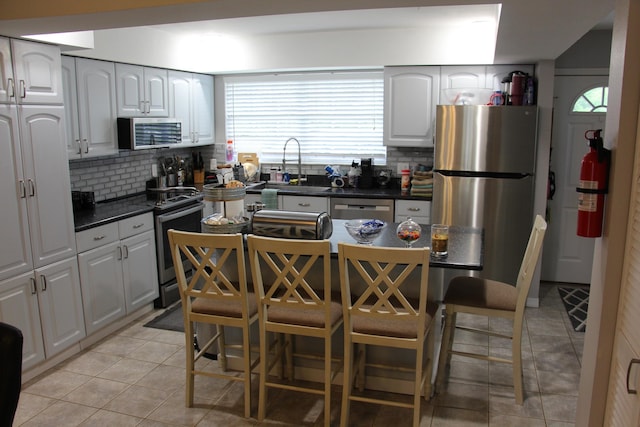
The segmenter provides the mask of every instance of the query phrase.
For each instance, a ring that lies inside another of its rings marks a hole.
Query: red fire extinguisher
[[[585,237],[601,237],[604,211],[604,197],[608,190],[608,179],[611,151],[603,147],[603,140],[600,135],[602,130],[598,129],[585,131],[585,137],[589,142],[590,151],[582,159],[579,183],[577,188],[578,198],[577,236]]]

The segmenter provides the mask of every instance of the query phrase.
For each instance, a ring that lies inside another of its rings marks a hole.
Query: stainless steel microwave
[[[180,120],[173,118],[117,118],[118,143],[119,149],[140,149],[163,148],[175,146],[182,142],[182,124]]]

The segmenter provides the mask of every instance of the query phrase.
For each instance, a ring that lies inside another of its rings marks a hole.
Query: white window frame
[[[294,136],[300,143],[302,163],[314,165],[350,165],[353,160],[358,161],[363,157],[372,158],[376,165],[386,165],[386,148],[383,144],[383,99],[384,85],[382,68],[374,70],[335,71],[249,75],[230,75],[222,77],[225,93],[225,127],[227,140],[233,140],[236,152],[258,153],[261,163],[282,163],[285,141]],[[286,160],[288,165],[297,162],[297,145],[291,142],[287,147]],[[260,103],[269,96],[280,101],[275,103]],[[269,95],[269,90],[274,90],[274,96]]]

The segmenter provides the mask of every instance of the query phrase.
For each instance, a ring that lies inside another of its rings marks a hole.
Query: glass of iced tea
[[[431,226],[431,240],[432,246],[431,250],[434,257],[438,258],[442,258],[448,256],[448,246],[449,228],[447,225],[439,224],[435,224]]]

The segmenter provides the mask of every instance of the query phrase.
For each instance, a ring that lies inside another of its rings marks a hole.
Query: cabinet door
[[[16,105],[0,104],[0,156],[0,195],[2,195],[2,221],[0,225],[2,238],[4,244],[0,245],[0,280],[6,279],[33,270],[27,208],[27,196],[23,170],[17,113]]]
[[[169,106],[168,113],[169,117],[178,118],[182,123],[182,142],[189,145],[194,139],[194,130],[192,122],[192,118],[194,114],[193,109],[193,104],[191,94],[191,73],[176,71],[169,71]]]
[[[121,241],[121,245],[123,254],[122,267],[125,292],[126,312],[130,313],[159,297],[159,292],[156,263],[156,252],[154,231],[150,230]]]
[[[144,100],[146,108],[145,114],[149,116],[164,117],[168,117],[168,73],[166,69],[144,67]]]
[[[64,100],[61,73],[61,60],[60,49],[56,46],[11,39],[12,56],[14,64],[16,97],[20,104],[57,104],[62,105]]]
[[[495,90],[503,90],[502,83],[502,79],[508,76],[511,71],[521,71],[533,76],[534,71],[534,65],[527,65],[521,64],[519,65],[491,65],[486,67],[485,87]]]
[[[146,106],[144,103],[144,72],[143,67],[128,64],[116,63],[115,65],[116,79],[117,117],[138,117],[142,115],[146,112]]]
[[[116,110],[115,73],[114,63],[110,62],[77,58],[76,63],[78,106],[78,119],[80,131],[83,157],[107,155],[118,153],[116,133]]]
[[[122,252],[119,241],[79,254],[78,258],[86,332],[89,335],[110,324],[116,320],[125,316],[125,303],[121,264]]]
[[[85,329],[78,269],[77,259],[74,257],[36,270],[36,286],[38,290],[38,297],[46,357],[50,357],[78,342],[85,337]]]
[[[439,67],[391,67],[384,70],[384,144],[388,146],[412,146],[429,147],[433,146],[433,141],[435,122],[435,112],[438,99],[439,85]]]
[[[0,37],[0,103],[13,103],[15,94],[15,81],[13,77],[13,72],[10,47],[10,40],[7,38]]]
[[[62,76],[63,86],[64,104],[66,112],[65,119],[65,123],[67,150],[68,159],[73,159],[80,158],[82,154],[82,148],[80,138],[78,119],[78,112],[76,78],[76,73],[75,58],[67,56],[62,56]]]
[[[199,145],[206,145],[214,143],[214,77],[209,75],[204,75],[194,74],[192,84],[193,114],[194,119],[193,124],[195,135],[195,143]]]
[[[34,267],[39,267],[74,256],[76,252],[70,182],[64,134],[64,107],[22,105],[21,110],[21,130],[24,173],[27,186],[26,192]]]
[[[405,221],[407,217],[411,217],[416,222],[420,224],[430,224],[430,212],[431,202],[427,200],[395,200],[395,222],[400,222]]]
[[[0,321],[13,325],[22,331],[23,337],[23,358],[22,362],[23,370],[27,369],[44,360],[45,356],[38,306],[38,299],[33,272],[0,282]]]
[[[486,66],[442,66],[440,84],[441,89],[454,88],[485,88],[485,82]],[[442,98],[439,102],[443,102]]]

